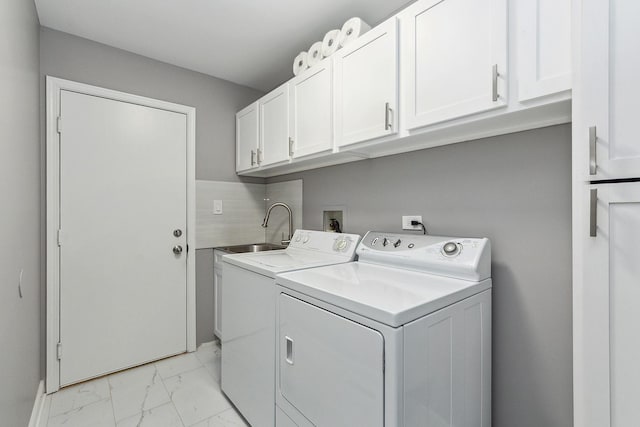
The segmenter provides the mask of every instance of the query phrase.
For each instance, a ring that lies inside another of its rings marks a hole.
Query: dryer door
[[[279,353],[278,357],[279,371],[278,385],[280,394],[315,426],[384,426],[384,339],[379,332],[285,294],[279,294]]]

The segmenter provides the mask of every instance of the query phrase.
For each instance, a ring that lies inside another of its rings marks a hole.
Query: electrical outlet
[[[417,221],[422,223],[422,216],[416,215],[412,215],[414,216],[402,216],[402,229],[405,230],[420,230],[423,228],[419,225],[411,225],[411,221]]]

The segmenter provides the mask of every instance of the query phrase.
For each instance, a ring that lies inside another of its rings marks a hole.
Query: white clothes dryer
[[[488,239],[444,237],[368,232],[357,249],[358,261],[277,275],[277,312],[276,417],[278,426],[368,426],[414,426],[489,427],[491,422],[491,312],[490,243]]]
[[[288,247],[283,250],[227,255],[223,256],[222,321],[223,326],[221,365],[221,386],[223,391],[253,427],[270,426],[275,425],[275,318],[276,296],[275,277],[277,273],[348,262],[354,259],[356,246],[360,240],[360,235],[306,230],[296,230]]]

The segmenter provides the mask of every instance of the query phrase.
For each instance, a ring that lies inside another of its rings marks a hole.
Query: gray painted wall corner
[[[22,426],[28,424],[41,375],[40,364],[40,171],[39,118],[39,24],[34,2],[21,0],[5,0],[0,3],[0,68],[0,91],[2,95],[0,106],[0,129],[2,136],[0,147],[0,197],[3,201],[0,216],[3,226],[3,236],[0,251],[0,339],[3,348],[0,358],[0,424],[8,426]]]

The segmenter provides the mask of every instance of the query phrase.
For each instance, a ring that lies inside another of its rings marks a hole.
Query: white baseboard
[[[41,420],[43,412],[45,405],[46,397],[44,384],[44,380],[41,380],[38,387],[31,416],[28,427],[39,427],[41,424]]]

